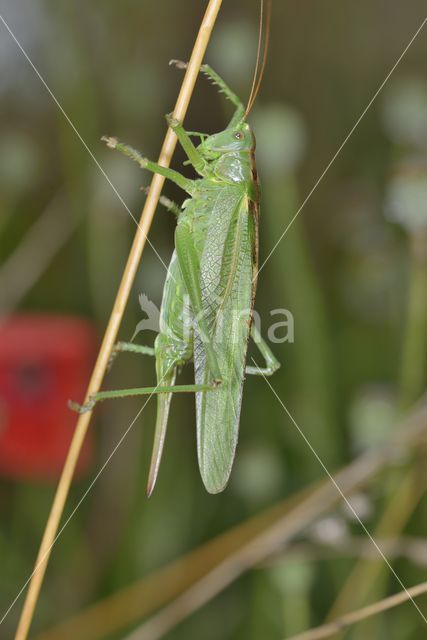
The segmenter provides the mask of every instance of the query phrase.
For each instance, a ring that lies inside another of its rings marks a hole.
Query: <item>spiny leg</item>
[[[271,376],[280,368],[280,364],[272,352],[269,346],[263,338],[253,322],[251,329],[251,336],[265,360],[266,367],[262,368],[257,367],[247,366],[245,370],[246,374],[253,375]]]
[[[84,413],[92,410],[98,403],[106,400],[149,395],[154,395],[166,393],[194,393],[214,390],[215,386],[211,385],[195,384],[191,385],[174,385],[124,389],[103,391],[91,395],[87,403],[82,405],[72,401],[68,403],[71,409],[80,413]]]
[[[161,369],[158,373],[158,379],[160,383],[154,387],[133,388],[127,389],[102,391],[92,395],[84,406],[70,400],[69,407],[73,410],[82,413],[92,410],[97,403],[107,400],[124,398],[128,397],[167,393],[189,393],[212,390],[215,387],[208,385],[174,385],[172,379],[166,381],[171,383],[161,386],[161,384],[168,375],[168,370]],[[159,369],[159,363],[160,359],[157,354],[155,348],[124,342],[119,342],[114,347],[112,353],[112,358],[116,357],[120,352],[129,352],[141,355],[157,356],[157,369]]]
[[[171,200],[167,196],[161,195],[159,199],[159,204],[166,208],[166,209],[172,213],[177,217],[178,217],[181,212],[181,208],[178,204]],[[147,185],[147,187],[141,187],[141,190],[145,192],[148,195],[150,189]]]
[[[236,108],[241,110],[243,115],[245,109],[243,104],[240,99],[231,89],[223,79],[213,70],[211,66],[207,64],[203,64],[200,69],[201,72],[217,86],[218,86],[221,92],[233,103]],[[178,60],[171,60],[169,64],[175,66],[179,69],[187,69],[188,63]]]
[[[208,65],[202,65],[201,70],[215,85],[219,87],[219,91],[225,95],[227,99],[229,99],[236,108],[235,112],[227,128],[234,128],[243,118],[245,112],[245,108],[239,97],[235,94],[221,77]]]
[[[194,194],[194,181],[186,178],[176,171],[162,166],[142,156],[140,152],[129,145],[123,143],[112,137],[103,136],[102,140],[107,143],[108,148],[116,149],[139,164],[141,168],[145,169],[163,176],[176,184],[190,195]]]
[[[172,201],[168,198],[164,195],[160,196],[159,203],[172,213],[177,217],[180,215],[181,211],[181,207],[176,203]]]
[[[155,349],[151,347],[140,345],[130,342],[119,342],[114,345],[112,350],[110,358],[108,367],[110,369],[114,361],[119,353],[126,352],[134,353],[138,354],[143,355],[155,356]]]
[[[201,132],[190,131],[186,130],[187,134],[191,137],[197,137],[201,139],[201,141],[202,141],[208,137],[209,137],[209,135],[205,133]]]
[[[181,122],[173,117],[170,114],[165,117],[169,126],[175,133],[191,164],[200,175],[205,175],[208,164],[192,142],[189,135],[185,130]]]
[[[155,348],[137,344],[130,342],[119,342],[113,347],[112,354],[117,354],[121,352],[129,352],[143,355],[147,355],[154,356],[155,354]]]
[[[234,128],[243,118],[245,112],[245,108],[239,97],[235,94],[222,78],[207,64],[203,64],[200,71],[218,87],[220,92],[224,94],[232,103],[237,108],[227,128]],[[171,60],[169,64],[174,65],[180,69],[186,69],[189,64],[178,60]]]

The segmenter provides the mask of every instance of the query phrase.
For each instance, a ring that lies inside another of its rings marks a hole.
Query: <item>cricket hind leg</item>
[[[215,389],[217,385],[211,384],[191,384],[189,385],[157,385],[152,387],[130,388],[102,391],[92,394],[86,403],[82,405],[70,400],[68,403],[69,408],[77,412],[82,414],[92,410],[99,403],[107,400],[120,399],[131,397],[136,397],[150,395],[155,395],[165,393],[193,393],[211,391]]]
[[[109,400],[150,395],[157,395],[173,393],[194,393],[202,391],[209,391],[215,388],[213,385],[201,385],[197,384],[181,385],[174,385],[174,379],[169,383],[168,368],[161,365],[163,359],[169,363],[169,368],[183,364],[186,360],[182,357],[182,349],[179,356],[165,358],[164,351],[159,347],[161,346],[160,337],[164,334],[158,334],[156,340],[154,349],[146,346],[122,342],[115,345],[116,355],[121,352],[130,352],[142,355],[156,356],[157,385],[153,387],[140,387],[101,391],[91,395],[86,403],[82,405],[70,400],[68,404],[72,410],[82,414],[91,411],[98,403]]]
[[[263,357],[265,361],[265,368],[246,366],[245,373],[249,375],[254,375],[271,376],[280,368],[280,364],[274,355],[269,346],[263,338],[253,322],[251,329],[251,336]]]
[[[194,393],[202,391],[210,391],[215,388],[211,385],[192,384],[188,385],[174,385],[178,366],[185,364],[192,356],[192,344],[181,340],[172,340],[166,335],[160,332],[156,339],[154,349],[131,343],[117,343],[116,352],[130,352],[142,355],[155,355],[156,365],[157,385],[152,387],[104,391],[93,394],[85,405],[81,406],[74,403],[69,403],[70,408],[82,413],[92,410],[97,403],[106,400],[132,396],[157,395],[157,413],[152,454],[151,459],[147,487],[147,495],[150,496],[154,488],[157,478],[165,441],[170,406],[173,393],[181,392]]]

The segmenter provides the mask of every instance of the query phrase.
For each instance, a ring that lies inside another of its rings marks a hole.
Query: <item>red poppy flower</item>
[[[0,320],[0,473],[17,478],[39,479],[56,478],[61,472],[76,423],[76,414],[70,411],[67,405],[68,400],[83,397],[93,363],[97,340],[93,326],[87,321],[75,317],[30,314],[10,316]],[[78,471],[82,472],[89,464],[91,448],[90,433],[79,459]]]

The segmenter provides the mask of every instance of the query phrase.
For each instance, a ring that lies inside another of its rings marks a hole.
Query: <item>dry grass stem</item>
[[[376,615],[406,602],[411,598],[417,597],[427,592],[427,582],[425,582],[394,595],[345,615],[338,619],[332,622],[288,638],[285,640],[320,640],[331,636],[346,629],[351,626],[369,617]]]
[[[387,536],[394,536],[397,544],[399,540],[399,534],[404,528],[426,491],[426,478],[422,478],[419,468],[415,465],[408,470],[395,492],[391,500],[386,506],[373,534],[375,540],[380,540]],[[352,569],[348,576],[328,614],[326,622],[332,621],[357,606],[361,606],[375,596],[368,597],[370,591],[386,569],[380,557],[377,555],[375,563],[371,557],[369,560],[361,558]],[[378,597],[385,594],[379,592]]]
[[[218,559],[215,566],[211,566],[197,579],[161,610],[138,627],[126,640],[157,640],[161,638],[178,624],[209,601],[233,582],[247,570],[256,566],[285,545],[294,537],[340,502],[342,496],[328,478],[320,485],[308,491],[301,497],[293,497],[284,513],[279,514],[259,532],[248,540],[242,541],[240,547]],[[394,464],[408,454],[408,449],[421,442],[425,438],[427,426],[427,406],[424,401],[402,424],[384,444],[364,453],[334,476],[334,480],[346,497],[370,481],[387,465]],[[102,611],[98,607],[98,614]]]

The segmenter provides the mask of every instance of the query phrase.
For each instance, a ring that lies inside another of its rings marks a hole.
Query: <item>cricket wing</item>
[[[211,338],[223,379],[222,383],[215,391],[196,394],[198,456],[201,475],[206,488],[211,493],[218,493],[224,489],[229,479],[237,445],[246,357],[250,329],[254,291],[255,258],[257,237],[255,220],[246,196],[241,195],[231,210],[213,213],[201,262],[201,278],[204,303]],[[212,378],[207,364],[203,343],[196,330],[194,346],[195,377],[197,383],[209,384]],[[212,261],[213,254],[217,259]]]

